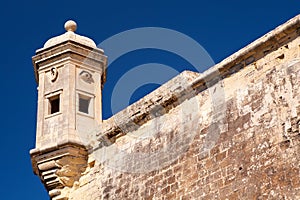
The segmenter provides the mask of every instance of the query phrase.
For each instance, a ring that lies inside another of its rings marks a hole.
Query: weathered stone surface
[[[299,130],[300,98],[299,94],[300,78],[299,38],[296,32],[299,26],[299,16],[263,37],[201,75],[191,77],[190,81],[186,81],[180,94],[184,93],[185,88],[193,88],[192,97],[187,98],[191,102],[198,102],[196,126],[193,127],[197,132],[186,150],[168,165],[150,172],[139,173],[125,172],[117,166],[110,165],[107,161],[102,163],[96,162],[95,167],[90,169],[89,173],[83,177],[85,184],[70,193],[70,199],[77,199],[78,194],[83,194],[79,199],[296,199],[300,198],[299,164],[300,160],[299,151]],[[147,116],[156,105],[161,106],[167,98],[173,96],[181,96],[167,89],[181,84],[175,78],[168,83],[111,118],[103,122],[102,129],[98,134],[99,140],[112,138],[105,148],[108,149],[112,146],[116,146],[131,153],[143,152],[151,156],[156,152],[162,149],[167,145],[172,146],[174,137],[181,140],[176,140],[178,148],[183,145],[182,141],[191,134],[191,130],[181,131],[178,125],[188,120],[177,117],[182,110],[188,108],[184,104],[185,100],[179,102],[173,101],[169,104],[170,109],[162,114],[151,118]],[[225,112],[221,113],[213,109],[211,97],[206,85],[214,86],[215,82],[213,76],[221,77],[224,92]],[[219,131],[220,135],[216,139],[215,145],[208,151],[204,151],[203,147],[212,131]],[[166,152],[160,157],[153,157],[147,161],[152,161],[158,165],[166,160],[170,159],[172,152]],[[141,135],[144,129],[158,133],[148,139],[138,140],[133,135]],[[142,162],[126,160],[131,165],[129,169],[135,169],[134,165],[141,167]],[[160,98],[160,101],[152,101],[152,106],[147,106],[151,100]],[[151,125],[156,119],[155,126],[159,131],[153,129]],[[131,123],[136,127],[131,130],[132,124],[127,128],[126,124]],[[145,163],[144,168],[150,167],[152,163]],[[212,119],[217,119],[216,125],[212,125]],[[96,149],[94,153],[96,158],[100,155]],[[165,127],[160,127],[160,121]],[[146,114],[143,118],[137,117]]]
[[[66,187],[61,188],[59,196],[74,200],[107,199],[300,199],[300,193],[300,116],[300,65],[299,38],[300,18],[299,15],[236,53],[202,74],[184,72],[134,104],[107,120],[103,121],[99,129],[94,132],[94,140],[90,141],[88,161],[84,161],[80,158],[69,156],[55,161],[55,165],[61,167],[57,173]],[[54,163],[48,161],[37,166],[41,169],[50,170]],[[41,176],[51,176],[50,172]],[[73,173],[76,168],[80,173]],[[58,194],[55,189],[52,194]]]
[[[34,170],[36,174],[40,176],[42,181],[46,188],[49,192],[50,197],[55,198],[65,198],[68,196],[63,196],[61,190],[64,188],[71,188],[74,184],[74,182],[79,180],[85,170],[86,170],[87,166],[88,153],[84,147],[77,145],[65,144],[56,149],[51,149],[47,151],[40,151],[32,152],[31,155]]]

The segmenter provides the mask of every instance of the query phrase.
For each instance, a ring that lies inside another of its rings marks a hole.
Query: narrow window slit
[[[87,114],[90,114],[90,111],[89,111],[91,99],[90,97],[82,96],[84,95],[79,95],[79,111]]]
[[[60,95],[55,95],[57,96],[54,96],[50,98],[49,99],[49,114],[53,114],[59,112],[60,112]]]

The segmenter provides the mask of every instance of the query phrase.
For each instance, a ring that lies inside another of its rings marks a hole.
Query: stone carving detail
[[[50,195],[51,199],[55,200],[62,199],[67,199],[66,194],[66,188],[71,188],[77,180],[78,181],[82,174],[87,168],[87,152],[85,148],[77,145],[67,144],[60,147],[55,151],[51,150],[47,152],[35,152],[31,153],[32,160],[34,161],[33,164],[34,172],[40,176],[42,181]]]
[[[79,75],[80,79],[87,83],[92,84],[90,83],[94,83],[94,81],[91,73],[87,71],[81,71]]]
[[[56,67],[52,67],[50,71],[50,80],[53,82],[55,82],[58,76],[58,71]]]

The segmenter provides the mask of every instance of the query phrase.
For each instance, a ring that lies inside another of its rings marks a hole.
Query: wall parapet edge
[[[185,71],[183,72],[141,99],[103,122],[101,131],[96,134],[97,140],[105,145],[108,145],[114,142],[116,138],[120,137],[131,131],[135,130],[141,125],[152,119],[149,114],[154,110],[156,106],[161,106],[165,108],[164,104],[168,101],[168,106],[175,107],[181,103],[177,100],[171,100],[173,96],[179,97],[180,95],[181,102],[212,86],[227,77],[237,73],[237,72],[283,46],[296,38],[300,36],[300,15],[298,15],[261,37],[207,70],[201,74],[189,71]],[[152,98],[161,98],[158,102],[149,106]],[[182,87],[178,90],[171,91],[176,86],[180,86]],[[189,92],[189,90],[193,90],[195,92]]]

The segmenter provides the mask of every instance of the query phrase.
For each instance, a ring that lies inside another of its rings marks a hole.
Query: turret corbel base
[[[82,173],[86,170],[87,166],[88,155],[87,150],[84,146],[74,143],[66,143],[57,146],[41,150],[37,149],[32,149],[30,152],[33,169],[35,174],[38,175],[45,186],[52,200],[67,200],[68,196],[66,188],[72,188],[73,184],[80,179]]]

